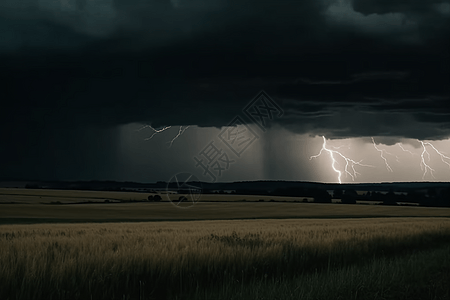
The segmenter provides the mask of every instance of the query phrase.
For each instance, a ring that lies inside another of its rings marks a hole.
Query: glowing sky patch
[[[326,139],[323,135],[323,144],[322,148],[319,153],[319,154],[310,157],[310,160],[319,157],[322,153],[323,151],[327,151],[330,155],[332,162],[331,168],[338,174],[337,178],[339,183],[343,183],[342,182],[341,178],[342,172],[336,168],[336,164],[338,164],[335,158],[335,154],[343,159],[345,162],[344,172],[349,175],[352,179],[354,182],[357,175],[361,175],[355,169],[356,164],[357,165],[367,167],[372,167],[374,166],[362,164],[361,161],[355,161],[347,157],[340,152],[336,150],[332,150],[328,148],[327,149],[327,144]],[[338,146],[340,147],[334,147],[332,148],[338,149],[342,147],[343,146]],[[353,172],[349,172],[348,168],[350,167],[352,171]]]
[[[344,183],[422,181],[450,181],[450,156],[444,151],[450,147],[450,140],[432,141],[428,140],[404,139],[393,140],[382,137],[334,139],[328,139],[324,136],[313,137],[306,135],[298,135],[281,128],[273,128],[261,135],[260,139],[246,152],[246,158],[240,159],[223,177],[223,181],[235,180],[290,180]],[[176,126],[177,133],[169,132],[170,127],[154,128],[146,124],[135,131],[144,134],[144,129],[149,129],[153,131],[150,136],[144,137],[138,142],[144,147],[163,149],[165,144],[169,144],[169,148],[164,155],[170,161],[169,156],[175,162],[179,159],[181,165],[185,166],[182,171],[196,172],[195,166],[188,163],[190,156],[198,155],[202,145],[217,138],[220,129],[194,127],[186,137],[188,126]],[[145,151],[141,159],[154,161],[158,160],[155,156],[145,157]],[[278,146],[283,142],[283,152]],[[223,149],[228,149],[218,142]],[[157,134],[160,138],[154,139]],[[388,141],[388,145],[382,143]],[[182,149],[183,155],[179,154]]]
[[[323,152],[327,152],[331,159],[328,163],[323,162],[323,165],[316,165],[320,170],[320,174],[323,174],[323,178],[329,178],[329,172],[331,171],[337,175],[335,180],[321,179],[327,182],[344,182],[341,175],[348,170],[349,163],[353,167],[356,165],[351,162],[358,162],[365,161],[365,165],[359,164],[360,165],[373,167],[370,169],[362,169],[358,172],[350,173],[351,181],[360,182],[391,182],[408,181],[448,181],[450,178],[450,158],[442,149],[448,148],[450,144],[450,140],[434,141],[424,141],[409,139],[405,139],[392,145],[385,145],[380,143],[376,144],[376,138],[372,137],[370,141],[366,138],[358,138],[346,139],[345,143],[351,143],[351,146],[343,146],[344,141],[335,139],[329,141],[325,137],[321,137],[321,147],[319,153],[310,157],[310,160],[319,158]],[[338,160],[340,158],[344,159],[345,167],[341,162],[341,167]],[[311,140],[313,143],[320,138],[317,137]]]

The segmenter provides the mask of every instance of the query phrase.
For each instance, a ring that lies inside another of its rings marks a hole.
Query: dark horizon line
[[[191,182],[199,182],[203,184],[226,184],[268,182],[302,183],[310,184],[333,185],[353,185],[376,184],[418,184],[416,183],[425,184],[450,184],[450,181],[405,181],[383,182],[361,182],[357,183],[353,182],[343,183],[334,183],[315,181],[307,181],[287,180],[252,180],[230,181],[217,182],[197,181],[188,181]],[[54,180],[36,179],[0,178],[0,182],[19,182],[36,183],[40,182],[59,183],[123,183],[141,184],[143,185],[148,184],[169,183],[166,181],[161,181],[145,182],[133,181],[101,180]]]

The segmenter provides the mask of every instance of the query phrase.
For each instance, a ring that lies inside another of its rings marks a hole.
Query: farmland
[[[302,197],[283,197],[224,195],[203,195],[200,202],[190,209],[176,209],[163,195],[163,201],[154,203],[144,202],[133,203],[129,201],[146,199],[148,194],[142,193],[110,192],[40,190],[0,189],[0,224],[6,224],[21,223],[25,224],[36,223],[85,222],[116,222],[181,220],[261,219],[276,218],[276,219],[295,218],[390,217],[450,217],[450,209],[430,207],[368,205],[344,205],[336,203],[326,204],[301,202]],[[176,199],[178,195],[171,195],[172,199]],[[104,201],[111,200],[110,204]]]
[[[22,194],[6,195],[3,190],[2,201],[16,203],[0,205],[0,299],[203,299],[448,299],[450,293],[448,285],[450,270],[450,209],[372,205],[355,205],[258,201],[240,202],[203,201],[188,209],[177,209],[168,202],[144,203],[104,203],[103,192],[59,191]],[[116,199],[143,196],[117,192]],[[69,204],[48,204],[70,198],[77,200]],[[87,199],[99,199],[98,203],[73,204]],[[113,199],[109,193],[106,198]]]

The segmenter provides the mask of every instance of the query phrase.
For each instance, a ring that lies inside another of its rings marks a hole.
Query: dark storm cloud
[[[258,1],[254,0],[176,1],[99,0],[95,1],[60,0],[18,1],[2,1],[0,41],[2,100],[0,115],[3,135],[9,131],[31,129],[45,141],[47,132],[56,128],[65,129],[110,128],[129,123],[150,123],[155,126],[178,125],[224,126],[263,88],[281,104],[286,113],[278,124],[298,133],[324,134],[331,137],[383,135],[396,137],[443,138],[449,135],[448,105],[449,89],[449,18],[443,1],[398,2],[394,1],[355,1],[352,6],[339,6],[335,1]],[[24,143],[19,136],[12,134],[7,143]]]
[[[366,15],[373,14],[402,13],[417,12],[423,13],[424,11],[429,10],[434,7],[434,5],[448,2],[449,1],[437,0],[352,0],[353,8],[358,12],[362,13]]]
[[[40,9],[26,2],[21,7],[15,2],[9,2],[9,8],[2,14],[10,13],[12,23],[21,25],[7,27],[6,33],[13,32],[1,40],[9,44],[9,48],[3,46],[4,58],[3,79],[7,84],[4,98],[9,100],[9,106],[31,107],[33,111],[46,110],[48,115],[56,117],[55,123],[97,123],[107,126],[143,121],[171,124],[189,122],[207,126],[224,124],[260,89],[277,81],[277,76],[285,76],[283,63],[274,60],[268,68],[259,60],[276,56],[279,49],[289,50],[289,46],[271,50],[273,44],[290,41],[289,35],[279,35],[284,31],[301,33],[294,43],[298,46],[312,39],[307,36],[318,31],[314,19],[318,17],[319,8],[315,0],[297,4],[250,1],[227,1],[224,8],[217,10],[223,3],[203,5],[201,1],[192,6],[183,3],[173,4],[169,1],[120,1],[115,5],[110,1],[100,1],[113,12],[102,16],[100,8],[92,8],[99,16],[78,8],[82,5],[75,1],[40,1]],[[68,49],[62,49],[61,35],[65,31],[72,41]],[[22,118],[30,119],[38,118],[39,113],[28,114],[22,113]],[[42,33],[35,30],[42,24],[53,28]],[[256,76],[272,76],[261,81],[247,78]],[[78,24],[78,20],[94,24],[88,28]],[[215,112],[219,106],[222,113],[218,116]],[[115,19],[108,24],[108,18]],[[4,119],[13,118],[7,114]],[[285,14],[292,10],[297,13]]]

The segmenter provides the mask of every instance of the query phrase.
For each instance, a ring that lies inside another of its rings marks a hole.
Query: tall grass
[[[31,225],[10,225],[0,226],[0,299],[163,299],[195,294],[205,290],[213,290],[221,287],[238,285],[242,287],[266,280],[291,279],[300,276],[308,276],[325,271],[329,272],[364,264],[375,259],[395,257],[445,245],[450,239],[450,218],[378,218],[372,219],[230,221],[209,221],[142,223]]]
[[[244,285],[235,284],[228,282],[217,288],[204,290],[200,292],[190,294],[188,298],[196,300],[261,300],[265,299],[270,300],[296,300],[301,299],[306,300],[353,299],[376,300],[392,299],[399,300],[450,299],[450,246],[446,246],[436,249],[419,251],[402,256],[393,258],[382,257],[369,259],[367,263],[362,265],[349,265],[335,270],[329,269],[319,272],[299,275],[292,278],[276,278],[264,279],[256,278]]]

